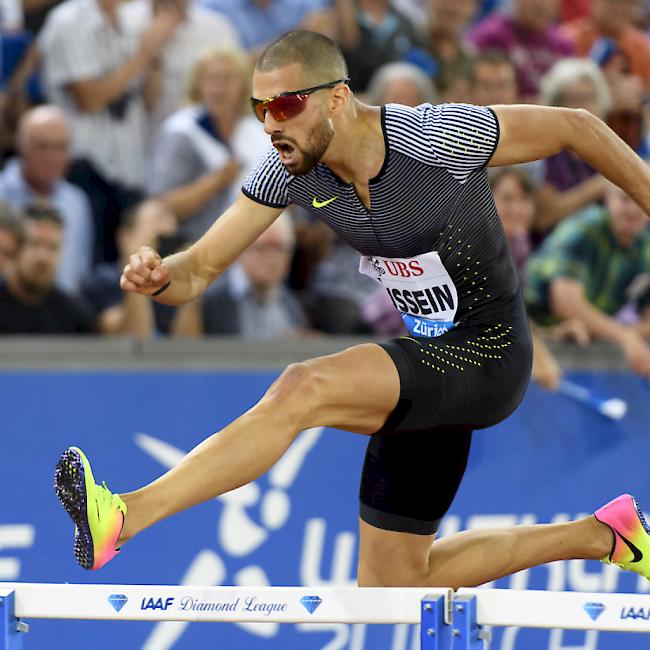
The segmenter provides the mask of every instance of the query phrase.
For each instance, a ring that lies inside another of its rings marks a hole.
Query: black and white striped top
[[[382,108],[381,118],[387,154],[379,174],[369,182],[371,209],[367,210],[357,195],[353,185],[344,183],[322,162],[306,175],[293,176],[286,171],[273,147],[244,183],[243,191],[249,198],[266,205],[280,208],[295,203],[312,211],[344,240],[364,255],[407,258],[436,250],[457,288],[459,300],[456,322],[475,316],[492,321],[497,315],[493,312],[518,295],[518,282],[489,186],[486,167],[498,143],[499,127],[496,116],[490,108],[463,104],[423,105],[413,108],[391,103]],[[337,198],[317,210],[311,205],[314,198],[321,203],[333,197]]]

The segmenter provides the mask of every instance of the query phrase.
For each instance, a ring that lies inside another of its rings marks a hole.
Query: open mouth
[[[273,145],[276,149],[280,155],[281,160],[284,164],[291,162],[295,158],[296,148],[294,145],[286,141],[277,140],[273,142]]]

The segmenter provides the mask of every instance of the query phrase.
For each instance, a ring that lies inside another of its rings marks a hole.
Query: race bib
[[[410,258],[387,258],[375,256],[361,256],[359,271],[379,282],[385,289],[396,309],[400,312],[409,332],[414,336],[425,337],[437,337],[453,328],[458,304],[457,289],[436,251]]]

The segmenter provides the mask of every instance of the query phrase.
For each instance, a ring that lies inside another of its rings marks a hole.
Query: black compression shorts
[[[532,344],[523,305],[519,299],[503,311],[503,319],[491,323],[473,322],[459,325],[442,336],[434,338],[403,337],[381,344],[397,366],[401,386],[399,402],[383,426],[369,441],[360,487],[360,516],[369,524],[382,529],[419,534],[432,534],[451,505],[465,470],[473,431],[494,425],[506,418],[520,402],[528,384],[532,362]]]

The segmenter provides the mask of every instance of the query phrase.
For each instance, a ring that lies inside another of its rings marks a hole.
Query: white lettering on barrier
[[[0,525],[0,553],[6,549],[11,549],[28,548],[34,544],[35,534],[35,526],[28,524],[8,524],[4,525]],[[20,574],[20,561],[17,557],[0,558],[0,581],[9,581],[16,580]]]

